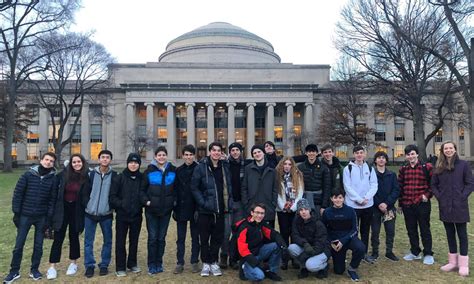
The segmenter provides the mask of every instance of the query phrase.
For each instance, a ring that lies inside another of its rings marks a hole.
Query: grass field
[[[423,265],[420,261],[408,262],[402,260],[398,262],[390,262],[382,257],[376,264],[370,265],[362,262],[359,272],[362,282],[371,283],[409,283],[414,282],[437,283],[474,283],[474,259],[470,259],[471,276],[464,279],[455,272],[449,273],[441,273],[439,267],[447,261],[447,243],[444,228],[438,218],[438,210],[437,201],[432,201],[432,209],[431,221],[433,240],[433,249],[436,262],[433,266]],[[126,277],[118,279],[115,275],[114,252],[113,248],[111,268],[108,276],[99,276],[96,268],[96,276],[90,279],[84,277],[83,257],[79,261],[79,273],[73,277],[65,277],[65,271],[68,265],[68,243],[66,239],[63,248],[62,261],[58,266],[58,278],[53,282],[62,283],[130,283],[134,282],[157,283],[187,283],[200,282],[225,283],[240,282],[237,272],[232,270],[224,270],[224,275],[220,277],[201,278],[198,274],[191,274],[189,264],[185,265],[185,273],[178,275],[172,274],[176,261],[176,225],[172,220],[168,232],[164,264],[165,272],[153,277],[148,276],[146,272],[146,242],[147,234],[144,220],[139,246],[139,265],[144,271],[136,276],[130,274]],[[8,272],[16,234],[16,230],[12,222],[11,199],[14,186],[22,171],[17,171],[10,174],[0,173],[0,275],[2,280]],[[398,216],[394,251],[400,258],[408,251],[409,245],[404,225],[403,216]],[[22,263],[20,283],[30,282],[28,278],[33,241],[32,243],[33,230],[31,230],[26,244]],[[304,281],[296,279],[297,270],[290,270],[282,272],[282,276],[286,282],[308,283],[321,280],[311,277]],[[44,252],[40,270],[45,276],[48,266],[48,261],[52,240],[44,240]],[[346,283],[351,281],[346,275],[337,276],[331,273],[326,282]],[[97,240],[95,245],[96,259],[100,257],[101,237],[100,229],[98,229]],[[474,227],[468,225],[469,241],[471,245],[471,253],[474,249]],[[474,194],[470,196],[471,206],[471,217],[474,218]],[[384,232],[382,232],[380,252],[384,252]],[[189,249],[186,255],[186,260],[189,260]],[[81,237],[81,250],[83,242]],[[48,282],[44,278],[42,282]]]

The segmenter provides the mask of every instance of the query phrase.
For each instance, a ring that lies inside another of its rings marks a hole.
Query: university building
[[[144,158],[151,161],[155,146],[162,145],[167,147],[169,160],[180,159],[183,146],[187,144],[195,144],[200,157],[206,155],[207,145],[213,141],[219,141],[226,146],[235,141],[244,145],[247,158],[252,145],[269,140],[274,141],[280,154],[299,154],[307,141],[314,141],[318,135],[318,124],[322,110],[322,101],[331,92],[330,65],[301,65],[283,63],[270,42],[250,32],[227,23],[215,22],[186,33],[170,41],[158,61],[141,64],[113,64],[109,67],[111,75],[108,86],[91,95],[94,99],[84,105],[72,144],[63,151],[63,158],[78,151],[94,163],[100,149],[110,149],[114,154],[114,163],[124,163],[128,153],[140,147]],[[363,121],[367,126],[377,130],[373,137],[381,146],[369,148],[369,155],[380,149],[386,150],[391,158],[403,159],[403,148],[415,140],[412,121],[387,117],[377,109],[378,100],[375,95],[367,105],[367,115]],[[48,110],[31,105],[35,110],[34,122],[30,125],[26,140],[14,144],[13,154],[18,163],[32,163],[43,153],[51,148],[50,139],[52,132]],[[427,153],[432,155],[442,140],[451,139],[458,143],[460,156],[469,156],[468,130],[449,122],[427,146]],[[337,155],[344,159],[351,156],[351,148],[343,146],[337,148]],[[425,125],[427,131],[431,125]]]

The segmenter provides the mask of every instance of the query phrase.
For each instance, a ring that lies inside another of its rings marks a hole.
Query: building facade
[[[90,161],[96,160],[99,151],[106,148],[113,151],[115,163],[124,163],[128,152],[140,150],[146,160],[151,160],[155,146],[162,145],[167,147],[169,160],[180,159],[183,145],[194,144],[198,150],[198,157],[206,155],[207,145],[215,140],[227,145],[235,141],[243,144],[248,157],[251,146],[269,140],[274,140],[280,154],[298,155],[308,141],[316,141],[322,102],[330,89],[330,65],[298,65],[282,62],[269,42],[252,33],[227,23],[217,22],[196,29],[171,41],[157,62],[150,62],[143,64],[113,64],[109,67],[111,76],[107,87],[97,94],[84,106],[73,142],[63,153],[63,157],[80,151]],[[369,154],[382,148],[397,159],[402,159],[404,147],[415,140],[411,121],[385,117],[377,108],[377,100],[375,96],[367,106],[367,116],[364,121],[368,126],[377,130],[373,137],[381,146],[369,148]],[[51,148],[50,139],[52,132],[49,115],[45,109],[37,108],[34,121],[29,128],[26,141],[15,143],[13,153],[20,164],[34,161],[44,152]],[[458,142],[460,156],[469,156],[468,129],[448,124],[427,147],[427,152],[432,155],[442,140],[450,139]],[[337,154],[343,158],[349,158],[350,148],[343,146],[337,149]]]

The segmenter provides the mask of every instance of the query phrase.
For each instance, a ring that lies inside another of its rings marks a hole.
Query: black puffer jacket
[[[183,164],[176,169],[176,178],[175,189],[177,192],[177,203],[173,211],[176,213],[176,221],[188,221],[193,218],[196,207],[195,201],[191,191],[191,181],[194,169],[198,165],[195,161],[190,165]]]
[[[222,193],[227,196],[227,200],[219,201],[219,196],[217,186],[214,177],[213,171],[211,168],[211,162],[209,156],[200,161],[194,170],[191,182],[191,191],[194,197],[199,213],[208,214],[223,214],[220,209],[224,205],[219,202],[227,202],[226,208],[229,209],[233,208],[232,188],[231,177],[229,168],[229,164],[221,160],[218,162],[220,167],[222,167],[224,171],[224,176],[227,186],[227,193]]]
[[[159,216],[164,216],[171,213],[175,205],[176,199],[176,191],[174,190],[174,186],[176,175],[176,169],[169,161],[165,166],[164,172],[160,169],[158,167],[156,160],[153,160],[144,173],[140,191],[140,198],[142,203],[145,207],[145,212]],[[150,201],[150,205],[146,206],[147,201]]]
[[[292,228],[292,242],[302,247],[303,247],[305,243],[308,243],[315,249],[316,255],[323,253],[328,257],[330,256],[330,245],[328,239],[327,230],[324,224],[313,216],[306,221],[298,215],[296,215],[293,221]]]
[[[54,169],[44,176],[40,176],[38,170],[39,166],[34,166],[22,175],[19,179],[14,190],[12,201],[12,210],[14,214],[17,214],[34,217],[45,216],[51,221],[53,215],[55,203],[57,196],[57,180]]]
[[[143,206],[140,200],[140,188],[143,177],[142,173],[138,171],[134,174],[126,168],[120,174],[115,176],[112,181],[109,198],[110,205],[116,212],[116,216],[118,220],[131,221],[139,220],[142,216],[142,208]]]
[[[329,168],[331,180],[331,189],[334,190],[339,190],[343,188],[342,177],[342,173],[343,168],[338,158],[333,156],[332,160],[332,164],[328,164],[325,159],[322,159],[323,164],[327,166]]]
[[[52,227],[55,231],[59,231],[62,226],[64,218],[64,195],[66,184],[65,175],[65,171],[61,171],[57,176],[58,188],[57,200],[56,201],[53,219]],[[75,203],[75,211],[76,229],[75,227],[76,232],[82,232],[84,227],[84,209],[81,204],[79,190],[77,193],[77,200]],[[90,175],[86,175],[86,179],[88,179]],[[71,230],[71,228],[68,229]]]
[[[331,181],[329,169],[322,163],[320,158],[317,158],[315,162],[311,165],[307,159],[302,163],[298,165],[299,170],[303,173],[304,181],[305,192],[313,192],[313,201],[315,206],[321,206],[322,208],[326,208],[330,205]]]

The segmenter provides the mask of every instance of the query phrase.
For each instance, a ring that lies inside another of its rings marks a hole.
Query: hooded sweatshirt
[[[345,204],[355,209],[361,209],[368,208],[373,206],[374,202],[373,198],[377,191],[378,185],[376,173],[375,169],[370,169],[369,165],[365,161],[361,166],[352,161],[350,161],[348,165],[352,165],[352,169],[353,170],[349,171],[349,166],[346,166],[343,171],[343,181],[344,189],[346,193]],[[364,205],[358,204],[364,200],[364,199],[368,199],[368,203]]]

